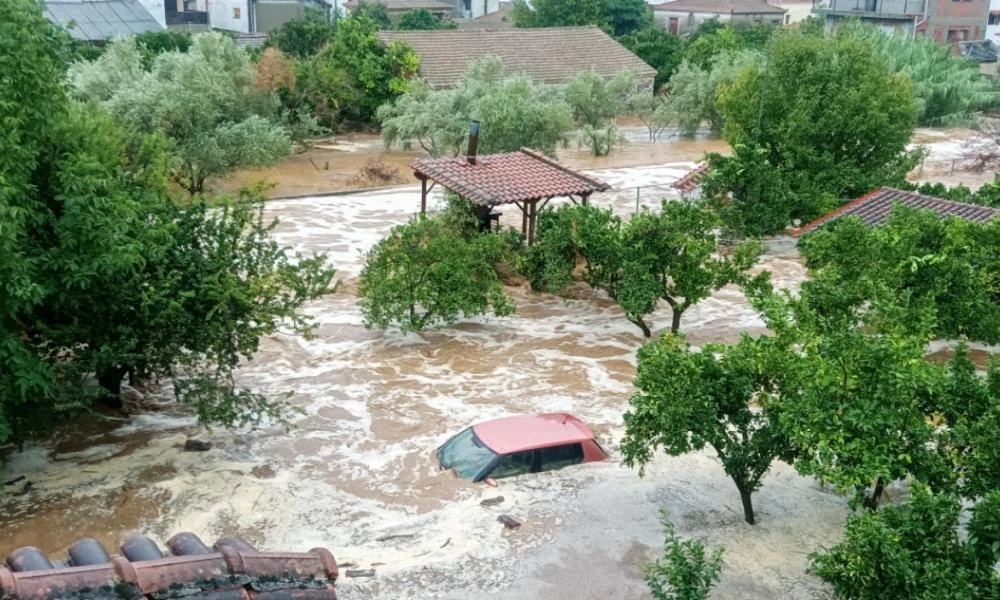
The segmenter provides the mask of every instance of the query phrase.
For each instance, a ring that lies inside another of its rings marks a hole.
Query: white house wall
[[[165,7],[164,0],[140,0],[140,4],[147,10],[162,27],[166,28]]]
[[[992,41],[995,43],[1000,44],[1000,0],[990,0],[989,12],[985,35],[985,39]]]
[[[713,18],[718,18],[720,22],[725,23],[730,21],[730,14],[686,12],[658,10],[654,12],[654,21],[660,26],[669,31],[669,22],[671,17],[677,18],[679,26],[678,33],[683,33],[695,29],[702,23]]]
[[[208,4],[209,12],[209,21],[212,28],[242,33],[250,33],[247,0],[209,0]]]

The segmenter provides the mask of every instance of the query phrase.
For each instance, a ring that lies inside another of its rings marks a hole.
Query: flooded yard
[[[25,477],[0,497],[0,556],[28,543],[54,555],[81,536],[93,536],[113,549],[131,533],[145,533],[161,540],[178,531],[191,530],[207,541],[235,533],[266,549],[302,550],[327,546],[340,562],[377,570],[374,579],[342,579],[338,584],[341,598],[645,598],[640,566],[656,556],[662,543],[657,511],[668,508],[682,536],[697,536],[726,549],[723,579],[714,598],[823,598],[825,590],[806,570],[809,553],[836,542],[847,510],[843,499],[778,463],[755,499],[759,524],[745,525],[737,491],[711,453],[656,459],[643,479],[621,464],[618,450],[641,334],[604,295],[581,287],[568,300],[511,287],[518,313],[504,319],[478,319],[419,335],[365,330],[352,293],[367,249],[419,208],[419,188],[407,186],[355,194],[272,201],[267,210],[280,220],[278,240],[303,252],[327,252],[342,281],[340,291],[308,306],[318,325],[314,340],[278,335],[265,339],[257,356],[240,370],[241,383],[276,396],[293,390],[290,402],[302,411],[290,432],[274,427],[251,432],[198,431],[190,417],[171,411],[67,429],[48,444],[32,445],[7,457],[5,478]],[[474,422],[509,414],[568,410],[590,425],[612,460],[502,481],[498,488],[461,481],[437,469],[432,451],[452,434]],[[695,141],[689,153],[639,167],[590,166],[589,173],[610,183],[616,191],[595,195],[591,201],[627,216],[636,209],[636,186],[646,186],[639,204],[654,205],[701,155],[692,148],[717,141]],[[682,329],[694,343],[735,340],[741,332],[761,332],[762,325],[737,288],[725,288],[684,314]],[[795,287],[806,275],[792,243],[776,243],[760,260],[779,286]],[[215,448],[204,453],[182,451],[191,434],[211,441]],[[495,519],[506,513],[524,524],[508,531]],[[665,308],[651,318],[657,331],[670,323]],[[479,501],[499,495],[504,502],[485,508]]]

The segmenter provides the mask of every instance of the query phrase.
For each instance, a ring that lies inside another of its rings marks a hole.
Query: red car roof
[[[549,413],[545,414],[515,416],[488,421],[474,425],[473,430],[479,440],[496,453],[503,454],[584,441],[593,439],[593,434],[585,424],[575,417],[567,413]]]

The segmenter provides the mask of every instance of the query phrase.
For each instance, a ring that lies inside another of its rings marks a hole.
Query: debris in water
[[[490,498],[482,500],[480,504],[485,507],[496,505],[501,503],[505,500],[503,496],[498,496],[496,497]]]
[[[27,478],[23,475],[22,475],[10,480],[5,482],[6,487],[7,486],[11,486]]]
[[[379,542],[383,542],[395,539],[409,539],[415,537],[415,534],[411,533],[406,533],[404,534],[393,534],[380,537],[375,540]]]
[[[375,577],[375,569],[347,569],[346,572],[346,576],[351,578],[364,577]]]
[[[27,494],[34,486],[34,482],[29,481],[24,484],[22,489],[18,492],[13,494],[17,496],[21,496]]]
[[[515,529],[520,527],[521,523],[508,515],[502,515],[496,520],[502,523],[509,529]]]
[[[449,545],[451,540],[450,536],[440,547],[441,548],[443,548]]]
[[[212,447],[212,442],[195,439],[187,439],[184,445],[184,451],[193,451],[202,452],[210,450]]]

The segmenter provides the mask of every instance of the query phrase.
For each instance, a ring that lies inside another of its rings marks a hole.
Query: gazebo
[[[475,154],[476,141],[474,136],[470,141],[469,155],[465,157],[427,158],[417,159],[411,164],[415,177],[421,181],[421,214],[426,212],[428,194],[436,184],[474,203],[488,216],[496,206],[514,204],[522,213],[521,230],[530,246],[534,241],[538,212],[554,197],[568,197],[575,203],[587,204],[591,193],[611,189],[606,183],[566,168],[536,151],[526,148],[513,152],[479,156]]]

